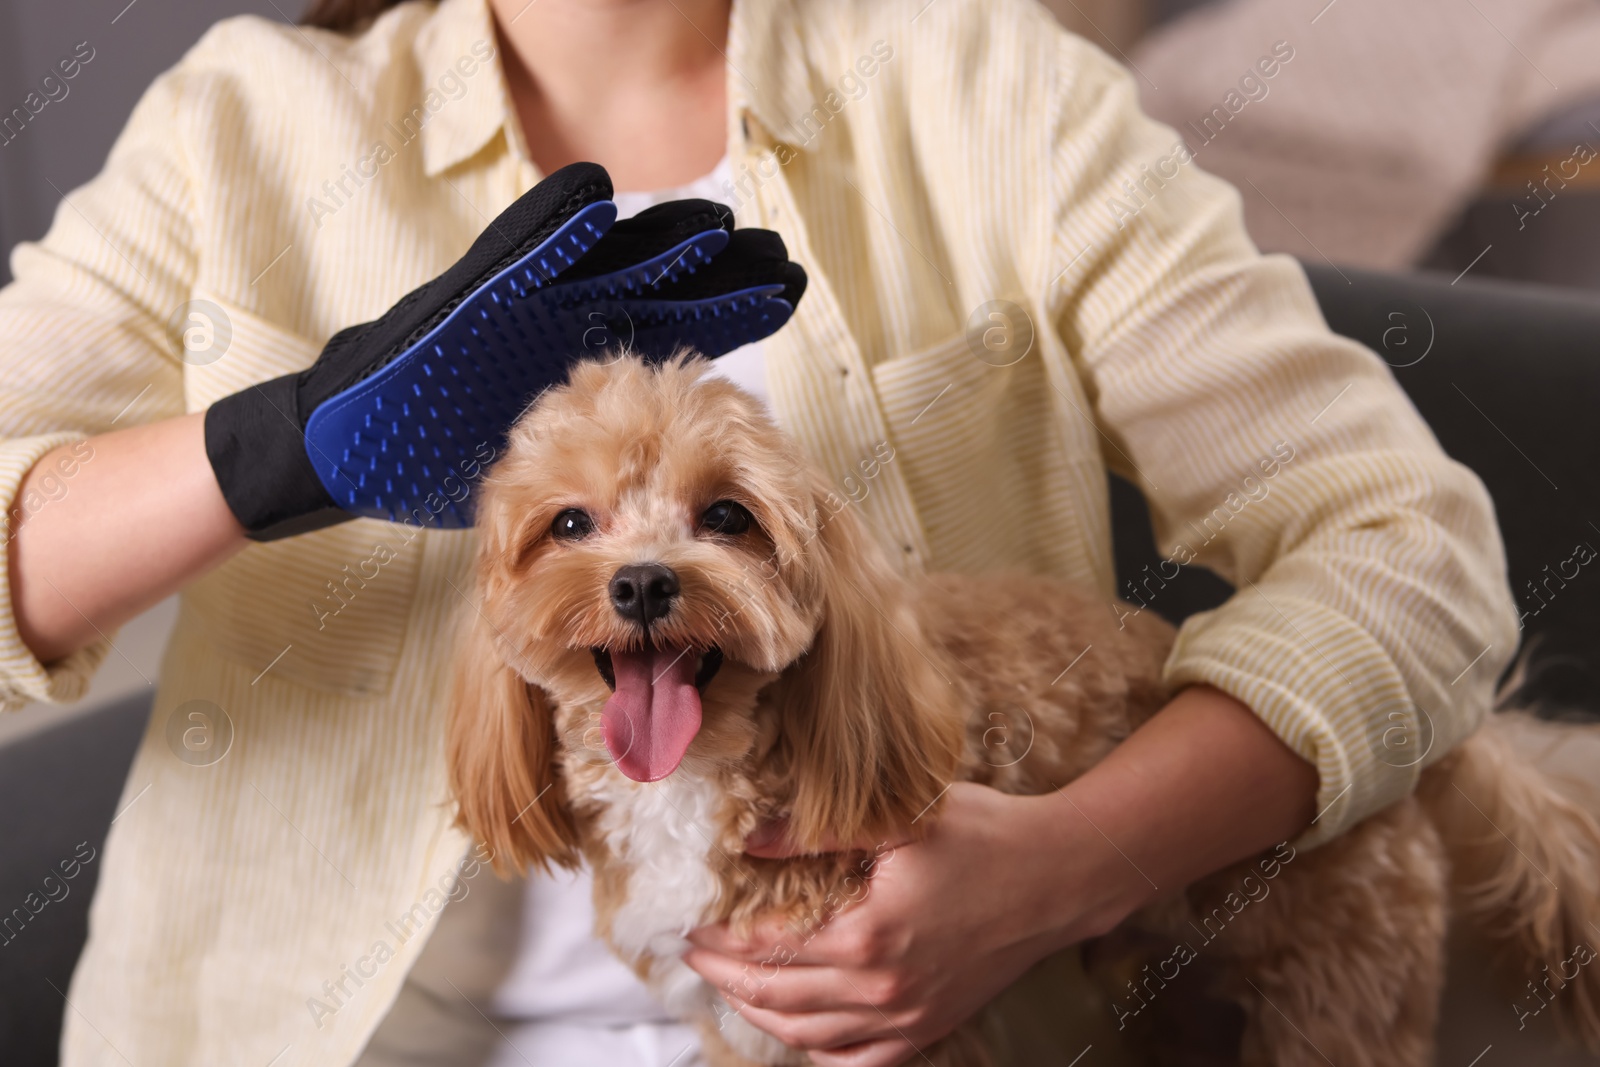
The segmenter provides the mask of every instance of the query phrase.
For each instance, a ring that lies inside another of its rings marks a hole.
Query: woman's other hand
[[[1146,884],[1059,796],[1012,797],[982,785],[952,784],[924,838],[913,842],[856,842],[870,868],[869,890],[814,929],[797,931],[776,919],[760,923],[749,937],[738,937],[722,924],[694,931],[685,961],[716,987],[748,1021],[794,1047],[812,1050],[815,1063],[873,1067],[899,1063],[949,1033],[1045,955],[1114,926]],[[773,858],[793,854],[782,841],[749,847],[750,853]]]
[[[949,1033],[1041,958],[1087,938],[1098,936],[1153,899],[1300,833],[1312,819],[1317,770],[1284,745],[1246,706],[1219,690],[1199,685],[1185,690],[1089,772],[1052,793],[1020,798],[967,782],[950,786],[921,841],[851,843],[871,856],[869,890],[816,929],[793,932],[779,918],[760,922],[748,937],[737,937],[722,924],[692,931],[685,962],[715,987],[745,1019],[792,1046],[811,1050],[813,1062],[840,1067],[884,1067],[905,1061]],[[793,854],[780,839],[774,843],[751,841],[746,850],[768,858]]]

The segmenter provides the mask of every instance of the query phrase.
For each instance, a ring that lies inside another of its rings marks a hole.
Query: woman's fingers
[[[876,1040],[845,1048],[825,1051],[814,1050],[809,1054],[812,1063],[821,1067],[892,1067],[916,1059],[921,1050],[904,1038],[898,1036],[890,1038]]]
[[[895,969],[903,959],[909,944],[909,933],[895,915],[882,911],[849,911],[818,927],[798,931],[782,923],[763,921],[747,935],[738,935],[722,924],[698,928],[687,935],[691,945],[768,972],[798,965],[843,968],[857,975],[867,971]]]
[[[900,984],[890,976],[858,973],[851,976],[831,967],[794,964],[786,966],[749,964],[700,949],[691,949],[683,957],[685,963],[698,973],[720,993],[761,1009],[778,1012],[809,1012],[864,1009],[870,1012],[886,1009],[891,1011],[899,1006]]]
[[[743,1019],[792,1048],[808,1050],[846,1049],[899,1036],[890,1020],[880,1013],[870,1008],[792,1013],[769,1010],[733,1000],[733,1007]]]
[[[797,931],[779,917],[773,916],[758,920],[747,934],[737,933],[724,922],[700,927],[690,932],[688,939],[692,945],[739,961],[754,964],[765,963],[781,966],[796,961],[796,954],[807,938],[804,930]]]
[[[746,964],[774,969],[796,964],[847,967],[858,970],[893,964],[904,947],[904,933],[892,915],[841,908],[840,913],[824,916],[814,924],[787,921],[774,917],[759,920],[747,934],[736,933],[723,922],[698,928],[687,935],[691,945]]]
[[[834,1012],[791,1014],[763,1009],[737,1002],[733,1006],[746,1021],[777,1038],[789,1047],[807,1050],[813,1063],[825,1067],[893,1067],[917,1055],[920,1051],[890,1017],[875,1009],[862,1009]]]

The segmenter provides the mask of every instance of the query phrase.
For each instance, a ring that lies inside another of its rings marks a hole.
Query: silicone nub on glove
[[[575,164],[551,175],[500,215],[451,270],[409,294],[378,320],[339,332],[309,370],[255,386],[217,402],[206,415],[206,448],[226,500],[252,537],[266,541],[361,516],[455,528],[471,525],[474,483],[501,448],[507,430],[540,391],[564,380],[572,362],[625,346],[646,358],[665,358],[684,346],[714,357],[771,334],[786,322],[805,288],[805,272],[789,261],[780,237],[766,230],[734,230],[729,209],[706,201],[672,201],[617,224],[608,176],[594,164]]]

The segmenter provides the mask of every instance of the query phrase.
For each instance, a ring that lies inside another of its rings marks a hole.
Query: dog
[[[711,1064],[771,1065],[809,1062],[743,1019],[680,959],[690,928],[776,912],[814,920],[859,886],[859,856],[830,852],[774,862],[743,855],[746,835],[778,818],[806,851],[831,841],[894,840],[925,826],[950,782],[972,780],[1012,794],[1044,794],[1085,772],[1170,699],[1161,672],[1175,634],[1152,613],[1111,612],[1103,596],[1032,576],[905,576],[757,400],[686,355],[654,365],[628,356],[580,364],[527,411],[480,489],[476,603],[457,657],[446,734],[458,825],[488,845],[505,871],[589,863],[594,874],[597,932],[676,1016],[698,1023]],[[1208,877],[1138,913],[1124,926],[1173,944],[1223,914],[1229,926],[1225,996],[1242,1010],[1244,1064],[1422,1067],[1430,1062],[1449,917],[1476,923],[1528,977],[1549,976],[1600,931],[1600,827],[1486,728],[1429,767],[1416,792],[1315,851],[1261,856]],[[1559,1001],[1582,1038],[1600,1040],[1600,966],[1562,975]],[[927,1054],[933,1063],[985,1063],[982,1029],[969,1021]],[[1241,879],[1274,877],[1271,894],[1237,909]],[[998,719],[1029,727],[996,732]]]

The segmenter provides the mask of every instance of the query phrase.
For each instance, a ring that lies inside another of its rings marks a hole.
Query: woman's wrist
[[[1031,922],[1043,955],[1109,931],[1130,914],[1212,872],[1298,835],[1312,820],[1318,781],[1317,770],[1287,747],[1243,704],[1213,687],[1186,688],[1097,766],[1051,794],[1018,798],[1008,830],[1021,867],[1030,873]]]
[[[1012,798],[1017,809],[1010,825],[1014,837],[1011,847],[1018,860],[1016,870],[1028,872],[1027,900],[1031,901],[1026,923],[1040,958],[1106,933],[1156,896],[1157,891],[1116,847],[1091,825],[1082,811],[1082,803],[1091,802],[1079,780],[1049,794]]]
[[[94,437],[50,452],[25,477],[17,495],[20,502],[43,501],[11,525],[8,575],[18,636],[41,662],[52,663],[95,641],[249,544],[222,496],[205,453],[203,414],[197,412]]]

